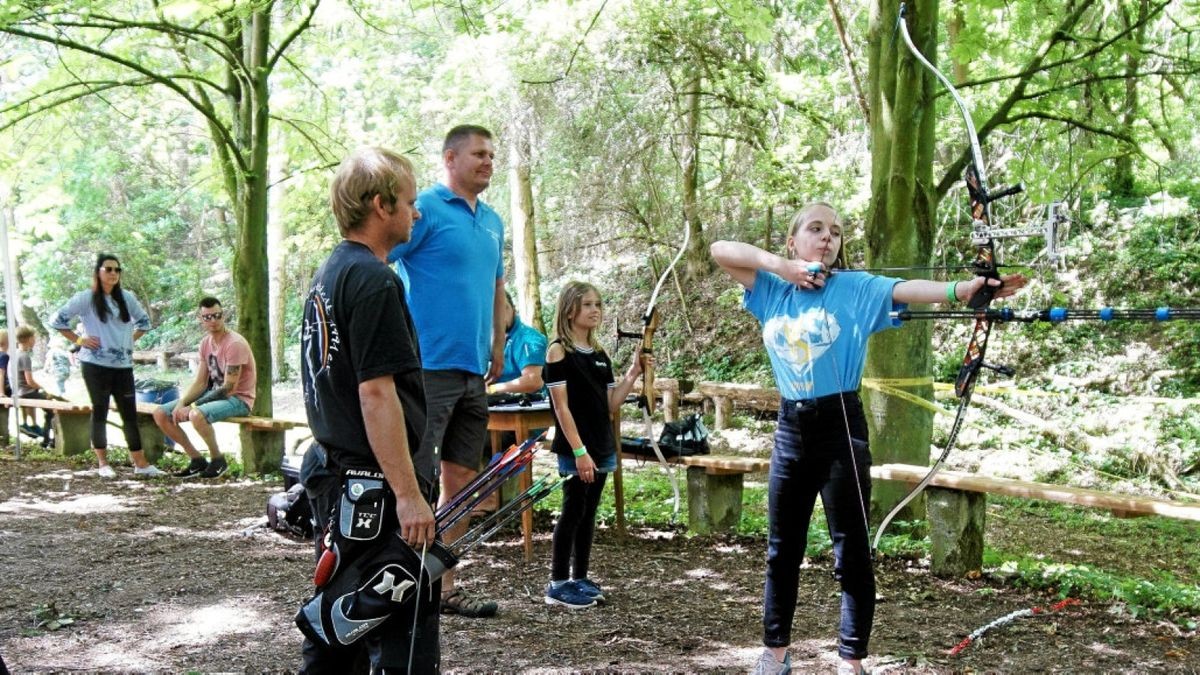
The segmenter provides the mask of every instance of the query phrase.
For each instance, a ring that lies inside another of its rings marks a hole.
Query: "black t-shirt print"
[[[307,417],[315,439],[327,449],[330,458],[339,468],[379,468],[368,441],[357,388],[361,382],[391,374],[404,411],[407,437],[417,474],[428,487],[432,486],[435,474],[432,453],[420,453],[426,413],[418,343],[399,277],[366,247],[354,242],[342,241],[315,275],[305,306],[301,345],[302,379]]]

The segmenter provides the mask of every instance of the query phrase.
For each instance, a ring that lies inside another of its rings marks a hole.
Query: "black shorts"
[[[422,442],[424,446],[436,448],[434,457],[468,468],[477,469],[487,440],[488,412],[486,390],[483,376],[459,370],[425,370],[423,373],[427,412],[425,433]]]

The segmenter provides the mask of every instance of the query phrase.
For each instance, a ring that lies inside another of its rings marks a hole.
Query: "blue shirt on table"
[[[753,288],[745,291],[743,301],[744,307],[762,323],[764,342],[781,396],[793,400],[815,398],[836,393],[856,391],[860,385],[868,338],[871,334],[894,326],[889,313],[906,305],[892,301],[893,286],[903,280],[862,273],[843,273],[829,276],[823,289],[802,290],[774,274],[760,270],[756,274]]]
[[[472,211],[468,203],[442,183],[420,192],[416,205],[422,217],[414,225],[411,240],[394,248],[388,257],[405,283],[413,320],[417,330],[423,368],[429,370],[461,370],[480,375],[486,374],[490,362],[496,282],[504,276],[503,258],[504,224],[494,210],[481,200],[476,199],[476,209]]]
[[[507,334],[504,352],[504,368],[499,378],[498,382],[506,382],[521,377],[523,369],[530,366],[544,367],[545,363],[545,358],[548,342],[547,338],[535,329],[521,322],[520,317],[514,316],[513,326],[509,330]],[[546,391],[544,386],[537,393],[545,395]]]

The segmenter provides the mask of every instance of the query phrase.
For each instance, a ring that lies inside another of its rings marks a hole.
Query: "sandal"
[[[472,522],[477,521],[484,520],[496,513],[496,509],[477,507],[470,512],[470,518]]]
[[[441,614],[455,614],[471,618],[481,618],[495,616],[498,610],[498,606],[496,602],[469,595],[461,589],[457,588],[450,593],[442,596],[441,601]]]

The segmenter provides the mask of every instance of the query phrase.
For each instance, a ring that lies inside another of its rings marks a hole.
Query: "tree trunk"
[[[289,376],[285,351],[286,340],[285,327],[285,295],[287,291],[284,275],[284,251],[286,235],[282,217],[283,183],[274,186],[269,197],[267,232],[268,247],[269,305],[271,353],[274,370],[271,378],[274,383],[286,380]],[[277,177],[283,174],[286,158],[283,153],[279,153],[272,159],[270,177]]]
[[[519,121],[512,127],[510,155],[510,224],[513,240],[513,261],[519,313],[525,322],[543,334],[547,333],[542,316],[534,202],[530,171],[530,157],[531,151],[530,132],[527,125]]]
[[[1141,51],[1136,46],[1144,42],[1145,30],[1145,15],[1149,10],[1147,0],[1141,0],[1138,5],[1139,15],[1136,19],[1141,27],[1134,30],[1130,37],[1131,47],[1125,55],[1125,76],[1123,82],[1124,87],[1119,116],[1122,131],[1130,137],[1136,137],[1136,124],[1140,114],[1139,87],[1137,75],[1142,63]],[[1136,191],[1134,169],[1134,159],[1137,148],[1130,147],[1125,149],[1115,159],[1109,182],[1110,191],[1114,196],[1129,197],[1134,196]],[[1117,13],[1124,28],[1129,30],[1135,19],[1129,15],[1129,8],[1121,4]]]
[[[700,94],[701,78],[695,74],[688,83],[685,98],[686,109],[685,113],[686,127],[682,142],[683,206],[685,225],[690,233],[688,246],[685,256],[685,264],[686,274],[689,279],[697,279],[710,273],[713,265],[704,236],[699,214],[698,192],[700,160]]]
[[[934,78],[912,56],[899,37],[892,39],[899,0],[875,0],[869,34],[870,101],[872,148],[872,199],[867,219],[867,267],[929,265],[932,250],[936,202],[932,171],[935,125],[933,98]],[[872,436],[872,452],[875,464],[890,462],[928,464],[933,417],[928,410],[898,398],[866,390],[864,401]],[[904,389],[922,398],[932,400],[930,323],[912,323],[900,329],[881,332],[872,339],[865,368],[865,377],[894,379],[906,383]],[[910,4],[907,20],[916,45],[928,57],[935,55],[937,0],[919,0]],[[891,509],[908,491],[906,484],[882,483],[874,488],[873,518]],[[907,519],[922,512],[922,505],[915,499]]]
[[[242,126],[248,133],[247,141],[251,170],[244,178],[238,244],[235,255],[235,291],[237,305],[240,309],[238,331],[246,338],[254,354],[258,371],[257,394],[253,414],[270,416],[273,408],[271,373],[272,369],[269,323],[269,299],[262,291],[268,288],[266,237],[268,210],[269,104],[268,70],[266,63],[270,33],[270,14],[264,10],[252,14],[249,27],[244,36],[248,66],[247,71],[252,74],[250,87],[241,100]],[[261,473],[278,467],[284,449],[264,447],[263,435],[251,434],[244,426],[241,435],[244,466],[248,473]]]

